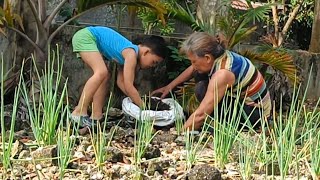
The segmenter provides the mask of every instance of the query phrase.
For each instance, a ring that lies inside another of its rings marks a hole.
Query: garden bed
[[[15,132],[14,137],[14,143],[11,150],[10,166],[5,173],[3,168],[0,176],[9,179],[61,179],[200,179],[242,179],[246,177],[250,179],[281,179],[281,175],[287,179],[312,179],[309,161],[307,161],[309,153],[303,154],[292,153],[292,161],[285,176],[282,171],[277,158],[278,152],[274,149],[264,150],[263,145],[271,146],[272,142],[268,144],[260,144],[263,138],[271,138],[261,133],[244,132],[236,134],[237,138],[231,141],[232,147],[228,153],[227,161],[221,162],[215,155],[215,139],[212,133],[201,133],[193,135],[177,132],[175,126],[163,128],[143,126],[155,135],[149,143],[147,138],[143,140],[139,128],[135,129],[136,124],[128,123],[120,109],[111,108],[105,130],[98,129],[99,133],[90,133],[91,131],[81,135],[76,132],[67,136],[67,128],[63,128],[63,132],[58,131],[56,139],[59,140],[60,135],[64,135],[62,139],[64,143],[59,142],[52,145],[40,146],[34,137],[31,129],[26,129]],[[71,142],[71,148],[63,154],[59,146],[65,146],[67,142]],[[304,145],[294,145],[298,153],[304,153]],[[66,166],[62,168],[61,156],[68,156]],[[263,153],[270,153],[275,152],[273,157]],[[144,142],[144,146],[141,150],[141,144],[136,142]],[[261,161],[268,157],[273,159]],[[227,147],[220,151],[228,151]],[[139,156],[138,151],[144,151]],[[252,146],[246,143],[253,143]]]

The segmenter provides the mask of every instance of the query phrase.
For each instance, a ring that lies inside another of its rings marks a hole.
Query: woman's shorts
[[[87,28],[83,28],[75,33],[72,39],[73,51],[77,53],[77,57],[80,57],[79,52],[89,52],[87,51],[97,52],[99,51],[97,47],[96,40],[94,36],[92,34]]]

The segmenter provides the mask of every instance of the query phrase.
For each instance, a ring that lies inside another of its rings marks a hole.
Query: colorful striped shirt
[[[271,112],[271,98],[264,79],[262,75],[252,63],[250,60],[236,53],[230,51],[226,51],[223,55],[216,59],[213,65],[211,72],[209,74],[209,78],[215,72],[221,69],[225,69],[231,71],[235,76],[235,82],[232,87],[232,92],[229,91],[228,95],[235,97],[236,94],[239,93],[239,88],[240,90],[241,96],[244,100],[246,105],[253,106],[258,108],[262,108],[265,117],[269,117]]]

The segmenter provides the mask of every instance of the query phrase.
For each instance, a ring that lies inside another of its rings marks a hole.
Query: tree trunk
[[[219,12],[217,7],[221,4],[221,0],[198,0],[197,10],[197,14],[196,14],[199,21],[202,22],[206,23],[212,27],[214,28],[208,29],[209,34],[210,33],[215,34],[217,29],[215,29],[216,25],[216,16],[220,13],[222,12],[221,8]]]
[[[309,52],[320,53],[320,44],[319,46],[320,38],[320,30],[319,32],[320,24],[320,0],[315,0],[314,15],[314,19],[313,23],[312,30],[311,40],[309,48]]]

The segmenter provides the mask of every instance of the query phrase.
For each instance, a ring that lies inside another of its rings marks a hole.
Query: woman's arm
[[[235,77],[233,73],[227,70],[223,69],[221,69],[214,73],[209,82],[208,88],[204,98],[201,102],[199,106],[196,110],[188,119],[184,125],[184,128],[192,130],[196,130],[200,128],[204,122],[206,116],[212,114],[213,110],[221,100],[224,96],[227,89],[233,85],[235,81]]]
[[[152,92],[151,95],[158,93],[162,93],[161,98],[163,98],[169,94],[171,90],[175,88],[178,85],[192,78],[194,70],[192,66],[189,66],[188,68],[184,70],[181,74],[167,85],[164,87],[158,89]]]

